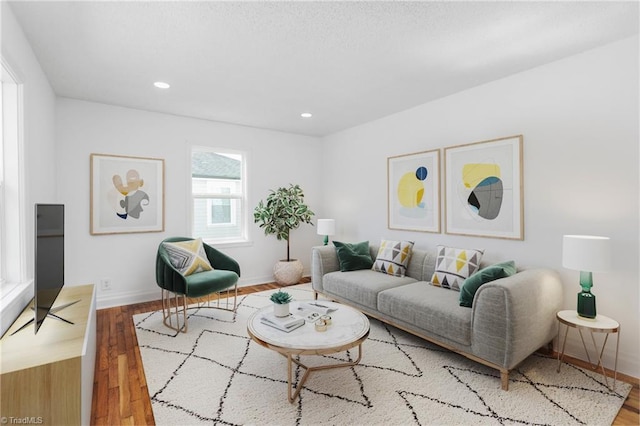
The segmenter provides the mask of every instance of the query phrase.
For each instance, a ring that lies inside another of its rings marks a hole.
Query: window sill
[[[253,246],[253,241],[222,241],[210,240],[202,239],[205,243],[213,247],[235,248],[236,247],[248,247]]]

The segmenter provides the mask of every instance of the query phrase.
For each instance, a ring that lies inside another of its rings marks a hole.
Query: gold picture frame
[[[517,135],[444,148],[445,178],[445,234],[524,240],[524,196],[523,173],[523,135]]]
[[[154,232],[164,232],[164,159],[100,154],[90,154],[90,235]]]

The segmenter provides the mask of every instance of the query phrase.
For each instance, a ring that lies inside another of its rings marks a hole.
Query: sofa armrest
[[[328,273],[340,270],[339,262],[336,253],[335,247],[327,245],[328,246],[318,246],[312,248],[312,267],[311,276],[313,289],[318,292],[323,292],[323,276]]]
[[[557,332],[556,314],[562,307],[562,284],[557,272],[547,269],[533,269],[522,271],[510,277],[497,280],[480,287],[475,296],[472,309],[472,351],[475,355],[508,369],[512,369],[532,353],[552,340]]]

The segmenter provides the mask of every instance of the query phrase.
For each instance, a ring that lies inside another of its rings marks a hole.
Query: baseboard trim
[[[102,294],[98,295],[96,305],[98,309],[103,309],[133,304],[159,300],[161,296],[159,287],[155,288],[156,289],[145,291],[131,292],[112,294]]]
[[[563,358],[563,362],[567,362],[574,365],[587,369],[591,369],[588,361],[583,360],[579,358],[565,354]],[[630,384],[636,387],[640,387],[640,378],[637,378],[618,371],[617,374],[617,380],[619,380]],[[614,378],[614,371],[606,367],[605,366],[605,370],[607,377]],[[555,351],[550,355],[557,359],[558,357],[558,353],[559,352]],[[597,372],[601,372],[600,368],[598,368]]]
[[[156,286],[153,290],[149,290],[133,292],[102,293],[97,296],[97,309],[103,309],[153,301],[161,299],[160,288]],[[246,279],[240,279],[238,283],[238,287],[258,285],[273,282],[273,278],[271,275],[267,277],[257,277]],[[302,277],[305,281],[310,278],[308,274]]]

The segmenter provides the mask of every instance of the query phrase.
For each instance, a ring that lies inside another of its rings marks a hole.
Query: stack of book
[[[277,317],[271,312],[263,314],[261,318],[262,323],[278,329],[285,332],[289,332],[300,327],[305,324],[305,319],[299,316],[291,314],[285,317]]]

